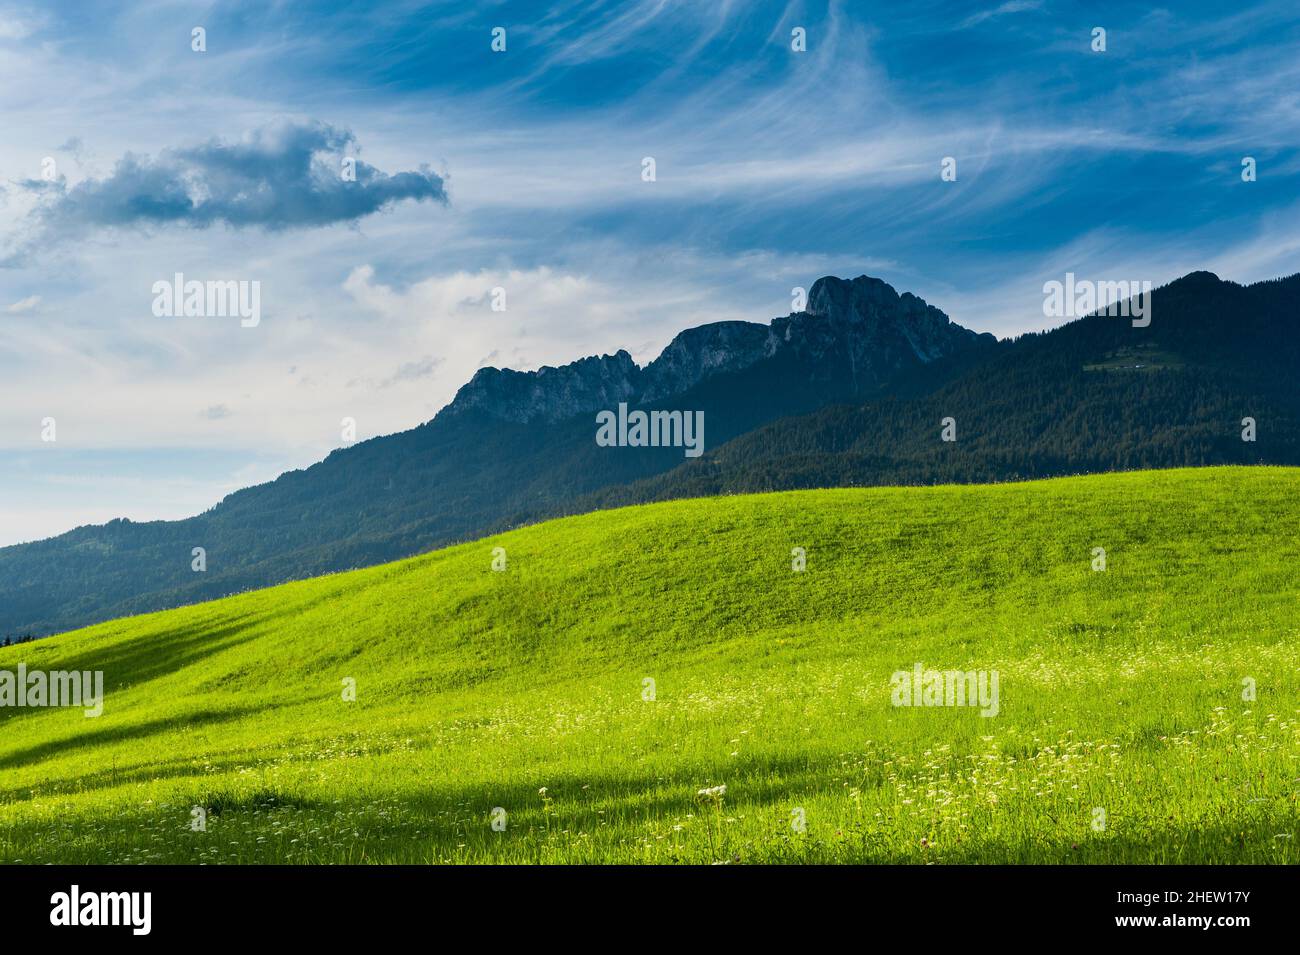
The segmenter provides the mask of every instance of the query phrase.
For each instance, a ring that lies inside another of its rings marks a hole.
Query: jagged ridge
[[[770,325],[738,321],[714,322],[680,332],[654,361],[640,368],[626,350],[529,372],[489,367],[478,370],[443,413],[453,415],[473,409],[499,419],[521,423],[537,420],[552,422],[614,406],[620,402],[647,404],[684,392],[716,375],[743,370],[759,362],[782,354],[806,365],[814,378],[827,379],[846,373],[855,393],[864,394],[879,388],[908,368],[937,360],[994,337],[976,333],[950,321],[948,315],[909,292],[900,295],[885,281],[863,275],[851,280],[825,276],[812,285],[806,311],[775,318]]]

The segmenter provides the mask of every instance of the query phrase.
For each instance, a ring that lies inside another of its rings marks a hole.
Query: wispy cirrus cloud
[[[47,459],[32,422],[57,415],[61,448],[202,448],[287,466],[307,466],[336,443],[340,417],[355,417],[365,435],[396,431],[429,419],[481,363],[527,368],[623,347],[647,361],[681,328],[727,317],[763,321],[790,310],[791,290],[826,274],[874,274],[923,296],[967,326],[1009,334],[1042,327],[1041,283],[1068,268],[1081,274],[1114,269],[1159,282],[1199,267],[1245,282],[1295,270],[1298,251],[1300,27],[1290,0],[1192,1],[1148,9],[1102,0],[1087,10],[1045,0],[889,4],[834,0],[666,0],[384,4],[383,9],[319,0],[282,4],[237,0],[206,6],[127,0],[116,5],[53,0],[12,13],[1,3],[0,50],[0,205],[0,256],[22,244],[30,253],[2,275],[0,374],[12,398],[0,404],[0,448],[22,448],[38,471]],[[261,279],[265,319],[255,331],[219,321],[154,318],[149,286],[180,271],[191,277]],[[154,454],[139,478],[159,491],[122,511],[144,516],[185,513],[199,492],[167,481],[171,454]],[[101,481],[104,498],[67,497],[65,526],[47,511],[50,532],[102,514],[114,485]],[[40,479],[18,495],[0,470],[1,539]],[[341,181],[339,161],[366,144],[356,184]],[[208,506],[231,484],[227,461],[205,486]],[[485,297],[496,284],[508,288],[509,311],[492,312]],[[44,157],[55,157],[68,179],[40,179]],[[1108,29],[1108,52],[1089,50],[1094,25]],[[1259,181],[1241,182],[1244,155],[1259,160]],[[190,50],[190,29],[207,28],[207,53]],[[492,28],[509,30],[508,52],[491,51]],[[957,158],[957,181],[939,180],[942,157]],[[640,179],[642,157],[658,159],[658,181]],[[806,52],[791,50],[793,28],[806,30]]]
[[[1041,0],[1008,0],[998,6],[978,12],[967,17],[960,23],[959,28],[964,29],[1011,14],[1025,12],[1039,9],[1043,6]]]
[[[31,295],[12,303],[6,307],[6,311],[11,314],[18,314],[34,310],[41,302],[41,295]]]

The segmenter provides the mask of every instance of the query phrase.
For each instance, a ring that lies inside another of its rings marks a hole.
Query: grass
[[[1108,353],[1100,363],[1090,363],[1083,366],[1084,370],[1089,372],[1106,371],[1153,371],[1167,369],[1180,369],[1184,367],[1184,362],[1180,356],[1158,348],[1151,344],[1127,346]]]
[[[927,863],[1299,863],[1300,721],[1300,469],[1217,468],[1104,475],[1008,485],[826,490],[673,502],[562,519],[398,562],[105,624],[0,651],[0,668],[103,670],[104,715],[87,719],[80,709],[0,709],[0,861],[32,863],[659,863],[854,862]],[[931,668],[999,671],[1000,713],[983,718],[975,708],[891,706],[890,675],[919,661]],[[792,547],[807,548],[806,571],[792,570]],[[506,570],[492,571],[493,547],[506,548]],[[1106,548],[1107,570],[1093,571],[1093,547]],[[355,680],[356,701],[343,700],[344,679]],[[490,825],[496,808],[505,809],[504,832]],[[202,832],[191,827],[196,806],[207,818]]]

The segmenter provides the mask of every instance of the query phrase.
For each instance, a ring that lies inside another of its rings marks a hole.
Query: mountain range
[[[727,321],[684,330],[644,368],[622,350],[532,372],[483,367],[432,420],[411,430],[338,449],[316,465],[232,494],[210,510],[187,520],[86,525],[54,538],[0,549],[0,637],[39,636],[115,617],[171,607],[290,580],[374,564],[558,515],[667,498],[823,486],[999,481],[1122,469],[1246,463],[1300,464],[1299,341],[1300,275],[1244,286],[1197,271],[1150,293],[1150,326],[1134,327],[1128,319],[1095,314],[1044,333],[1000,341],[956,325],[939,309],[876,278],[821,278],[810,288],[805,310],[761,323]],[[643,410],[702,410],[708,426],[705,454],[689,460],[675,447],[599,447],[594,415],[623,403]],[[191,569],[195,546],[206,551],[206,571]]]

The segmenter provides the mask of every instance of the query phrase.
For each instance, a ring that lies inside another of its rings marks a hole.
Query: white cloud
[[[529,34],[511,30],[512,58],[537,45],[515,88],[375,93],[347,74],[283,76],[308,54],[328,55],[328,31],[291,35],[267,30],[198,58],[187,49],[188,12],[167,3],[122,8],[103,43],[81,44],[73,21],[61,35],[6,44],[0,63],[0,165],[12,179],[39,177],[41,158],[53,155],[70,183],[112,175],[111,159],[130,151],[146,155],[215,135],[227,140],[284,115],[350,126],[378,168],[408,170],[427,160],[449,171],[450,207],[408,207],[360,223],[281,237],[226,232],[125,234],[42,252],[18,272],[6,315],[40,314],[40,321],[8,321],[0,341],[0,448],[38,446],[41,417],[57,416],[60,442],[71,447],[218,448],[273,454],[287,466],[307,466],[339,443],[339,418],[356,417],[362,438],[411,427],[431,417],[482,363],[528,369],[625,347],[644,364],[681,328],[726,319],[764,321],[790,310],[789,290],[826,274],[874,274],[926,298],[964,325],[1005,334],[1041,327],[1041,283],[1047,277],[1120,268],[1160,281],[1205,266],[1242,281],[1293,271],[1297,235],[1281,214],[1227,249],[1218,230],[1190,237],[1158,225],[1124,234],[1076,216],[1034,233],[1024,218],[1080,186],[1076,173],[1098,159],[1128,156],[1237,158],[1242,149],[1289,148],[1300,125],[1294,88],[1300,66],[1283,55],[1258,63],[1259,48],[1215,45],[1290,15],[1280,5],[1199,24],[1198,56],[1186,55],[1187,30],[1148,24],[1143,53],[1165,58],[1077,101],[1011,78],[954,92],[920,62],[893,76],[874,53],[886,38],[853,6],[833,4],[802,59],[788,54],[789,18],[811,12],[795,1],[761,21],[748,55],[708,56],[754,27],[741,4],[693,5],[640,0],[588,30],[571,24],[576,10],[560,5]],[[210,320],[157,320],[149,314],[150,284],[179,270],[191,277],[262,280],[264,321],[256,330]],[[621,53],[625,46],[675,53],[630,94],[559,112],[530,95],[529,81]],[[86,516],[99,516],[122,491],[104,480],[82,489]],[[7,188],[0,234],[22,222],[37,200]],[[0,40],[27,37],[42,27],[31,14],[0,15]],[[958,157],[960,183],[948,190],[938,182],[938,159]],[[176,514],[177,488],[157,486],[156,514]],[[1029,9],[1029,1],[992,2],[979,20]],[[659,160],[659,182],[640,182],[640,159],[649,153]],[[696,82],[676,83],[704,58],[718,68]],[[492,312],[487,295],[497,285],[507,288],[507,312]],[[1057,31],[1043,40],[1078,52],[1080,40]],[[1295,156],[1283,152],[1261,170],[1276,177]],[[160,21],[177,28],[177,42],[161,39]]]
[[[968,28],[988,20],[1011,14],[1039,9],[1042,5],[1041,0],[1008,0],[999,6],[975,13],[963,20],[959,28]]]
[[[684,327],[738,315],[712,308],[708,293],[685,286],[662,289],[625,274],[626,281],[616,285],[590,276],[565,273],[550,268],[461,271],[423,278],[400,290],[376,280],[375,270],[367,264],[353,270],[342,286],[357,304],[383,321],[385,335],[401,335],[409,344],[407,354],[436,349],[441,360],[429,392],[437,403],[448,401],[482,364],[484,355],[496,354],[492,364],[523,370],[567,363],[590,354],[611,353],[625,347],[641,364],[653,359],[674,335]],[[505,311],[492,311],[493,289],[504,289]]]
[[[23,40],[39,29],[43,22],[41,18],[29,11],[20,12],[0,10],[0,41],[7,40]]]
[[[7,306],[6,311],[12,314],[18,314],[34,310],[42,301],[41,295],[31,295]]]

